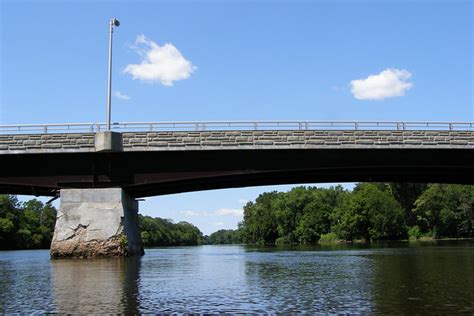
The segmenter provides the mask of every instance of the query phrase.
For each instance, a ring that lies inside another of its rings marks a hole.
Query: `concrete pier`
[[[141,241],[138,219],[138,202],[120,188],[108,188],[104,189],[61,189],[61,200],[51,247],[51,258],[79,258],[112,257],[138,255],[143,255],[144,253]]]

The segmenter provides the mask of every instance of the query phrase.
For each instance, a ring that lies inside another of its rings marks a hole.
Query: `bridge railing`
[[[233,130],[393,130],[438,130],[461,131],[474,131],[474,122],[429,122],[413,121],[409,122],[397,121],[183,121],[181,122],[117,122],[112,124],[111,130],[121,132],[158,131],[200,131]],[[77,133],[106,131],[106,123],[62,123],[60,124],[30,124],[8,125],[0,125],[0,134],[25,134],[48,133]]]

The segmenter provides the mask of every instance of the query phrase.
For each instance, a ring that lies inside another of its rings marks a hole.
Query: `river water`
[[[120,313],[165,312],[192,313],[240,312],[379,313],[416,314],[474,313],[474,241],[439,241],[418,243],[396,243],[381,245],[324,246],[309,248],[259,248],[240,246],[204,246],[146,249],[146,255],[141,258],[82,260],[50,260],[48,250],[26,251],[0,251],[0,312]]]

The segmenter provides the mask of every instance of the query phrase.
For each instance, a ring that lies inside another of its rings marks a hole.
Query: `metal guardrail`
[[[185,121],[181,122],[121,122],[113,123],[111,127],[113,131],[127,132],[150,131],[206,131],[229,130],[438,130],[461,131],[474,131],[474,122],[421,122],[415,121],[411,122],[393,121],[204,121],[200,122],[196,121]],[[31,124],[9,125],[0,125],[0,134],[18,134],[91,132],[106,131],[106,123],[62,123],[60,124]]]

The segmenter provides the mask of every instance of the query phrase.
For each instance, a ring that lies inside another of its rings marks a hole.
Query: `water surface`
[[[157,312],[189,312],[204,313],[227,312],[231,313],[248,312],[403,313],[474,313],[474,241],[442,241],[429,243],[399,243],[365,246],[357,245],[298,248],[259,248],[240,246],[205,246],[147,249],[144,258],[81,260],[50,260],[48,250],[0,252],[0,312],[120,313]]]

